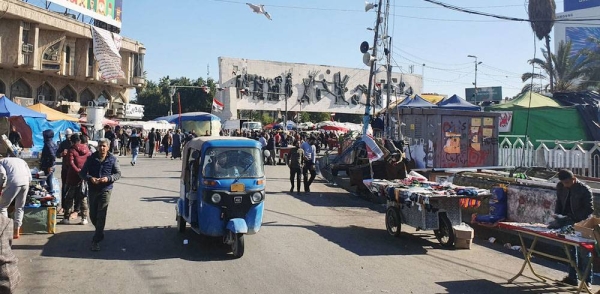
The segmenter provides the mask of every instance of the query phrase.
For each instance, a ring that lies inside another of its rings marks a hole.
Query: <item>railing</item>
[[[569,169],[578,175],[590,177],[600,177],[600,141],[571,141],[549,140],[535,140],[539,144],[537,147],[528,139],[524,136],[515,136],[507,135],[501,136],[501,141],[499,145],[499,165],[504,166],[529,167],[545,167],[555,169]],[[554,147],[548,147],[554,145]]]

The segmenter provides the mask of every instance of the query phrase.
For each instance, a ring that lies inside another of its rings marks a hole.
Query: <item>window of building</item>
[[[3,81],[1,79],[0,81],[0,93],[4,94],[5,92],[6,94],[6,87]]]
[[[69,85],[68,85],[61,89],[59,99],[60,97],[60,100],[73,102],[77,101],[77,95],[74,89]]]
[[[56,91],[49,83],[45,82],[37,89],[37,102],[48,101],[56,101]]]
[[[102,92],[98,97],[96,101],[98,106],[104,106],[108,105],[111,100],[111,96],[105,91],[102,91]]]
[[[11,98],[17,97],[32,98],[32,89],[30,85],[25,81],[22,79],[20,79],[11,85],[11,89],[10,94]]]
[[[143,77],[144,63],[144,54],[140,54],[134,53],[133,55],[134,69],[134,73],[133,71],[134,77]]]
[[[71,50],[70,46],[66,46],[65,53],[66,57],[64,58],[66,58],[65,62],[67,63],[65,64],[70,64],[71,56]]]
[[[42,55],[42,69],[47,70],[58,70],[60,69],[62,41],[58,41],[45,49]]]
[[[81,107],[82,106],[88,106],[89,102],[94,100],[95,99],[95,95],[88,89],[85,89],[80,95],[80,99],[79,99]]]
[[[22,36],[22,42],[26,44],[29,44],[29,35],[30,31],[31,23],[27,22],[22,22],[22,27],[23,31]]]

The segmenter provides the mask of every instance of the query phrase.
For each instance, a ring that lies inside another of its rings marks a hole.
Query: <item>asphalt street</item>
[[[258,234],[246,236],[245,256],[235,260],[220,240],[199,236],[189,229],[183,235],[177,232],[175,218],[175,202],[178,197],[181,161],[159,157],[150,159],[142,156],[135,167],[129,165],[129,157],[120,157],[123,178],[115,184],[109,208],[105,240],[99,253],[90,251],[93,225],[59,225],[55,235],[25,235],[14,242],[13,248],[19,259],[19,268],[24,278],[16,293],[345,293],[559,293],[561,289],[521,277],[513,284],[506,284],[507,280],[519,271],[523,261],[519,252],[506,249],[499,245],[477,240],[470,250],[449,250],[441,247],[430,231],[420,232],[403,225],[403,235],[396,239],[386,233],[384,221],[384,207],[367,202],[339,188],[328,184],[318,177],[309,194],[290,194],[287,166],[266,166],[267,190],[263,227]],[[564,266],[535,259],[540,272],[558,279],[564,277]]]

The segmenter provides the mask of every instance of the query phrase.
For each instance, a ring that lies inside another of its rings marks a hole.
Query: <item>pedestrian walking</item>
[[[127,156],[127,149],[129,138],[129,136],[126,130],[122,129],[120,130],[119,143],[119,155],[122,156]]]
[[[104,133],[104,138],[108,139],[110,142],[109,151],[110,153],[114,153],[116,148],[115,147],[115,141],[117,138],[117,137],[112,129],[109,125],[105,125],[104,127],[105,135]]]
[[[287,164],[290,170],[290,180],[291,184],[290,193],[294,192],[294,180],[296,177],[297,183],[297,192],[300,193],[301,181],[301,175],[303,166],[304,156],[305,158],[303,149],[299,148],[299,142],[295,141],[293,147],[290,151],[286,164]]]
[[[25,203],[29,188],[29,185],[32,180],[31,170],[27,164],[23,159],[12,157],[0,159],[0,187],[5,186],[0,197],[0,213],[5,216],[8,217],[7,209],[14,200],[15,204],[14,227],[13,238],[17,240],[20,236],[20,228],[22,224]]]
[[[161,142],[166,155],[165,158],[168,158],[169,152],[169,147],[171,146],[172,142],[172,137],[170,131],[168,131],[162,138],[162,142]]]
[[[316,150],[315,143],[316,139],[311,136],[308,140],[301,144],[304,151],[305,157],[305,163],[303,167],[304,187],[305,192],[310,192],[310,186],[314,180],[316,176]],[[311,175],[309,179],[308,177],[309,171]]]
[[[181,129],[177,129],[175,133],[174,135],[173,133],[172,145],[172,149],[171,158],[174,159],[180,158],[182,157],[181,153],[182,141]]]
[[[66,195],[66,179],[68,170],[68,166],[67,161],[63,159],[67,154],[68,150],[70,149],[71,145],[70,137],[73,133],[72,129],[66,128],[65,133],[66,139],[61,142],[56,153],[56,158],[63,158],[61,165],[61,182],[62,186],[61,191],[61,197],[65,197],[63,196]]]
[[[152,158],[154,152],[156,139],[157,138],[154,127],[152,128],[150,132],[148,134],[148,150],[149,158]]]
[[[121,175],[120,167],[116,157],[108,152],[110,142],[106,139],[100,139],[98,143],[98,151],[89,156],[79,174],[80,177],[88,183],[90,219],[95,228],[95,233],[92,240],[91,251],[99,251],[100,247],[99,243],[104,239],[104,230],[106,222],[107,212],[108,207],[114,182],[120,179]]]
[[[129,139],[129,143],[128,147],[131,151],[132,156],[131,165],[134,166],[136,165],[139,149],[142,143],[141,137],[137,134],[137,130],[133,129],[131,135]]]
[[[48,190],[51,194],[54,194],[54,184],[53,186],[54,178],[54,167],[56,159],[56,153],[59,147],[53,142],[54,134],[54,130],[48,129],[42,132],[44,143],[40,160],[40,169],[45,173],[46,177],[46,182]]]
[[[82,218],[80,224],[84,225],[88,223],[88,206],[86,196],[87,198],[87,184],[79,177],[79,173],[83,167],[87,159],[91,154],[89,147],[81,142],[81,137],[74,133],[71,137],[72,146],[66,158],[68,160],[70,168],[67,174],[67,194],[63,203],[64,217],[61,223],[64,224],[70,224],[70,216],[73,211],[79,211]]]

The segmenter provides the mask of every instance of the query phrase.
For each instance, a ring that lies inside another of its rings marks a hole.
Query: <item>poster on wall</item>
[[[511,111],[498,111],[499,114],[500,112],[499,123],[499,131],[500,133],[504,133],[511,132],[513,116],[513,112]]]
[[[93,50],[95,58],[98,62],[101,74],[101,78],[104,80],[111,80],[125,77],[124,73],[121,68],[121,57],[119,52],[119,48],[121,37],[118,35],[102,29],[92,26],[93,42]]]
[[[121,28],[122,12],[122,4],[123,0],[48,0],[48,1],[80,13],[119,28]]]

